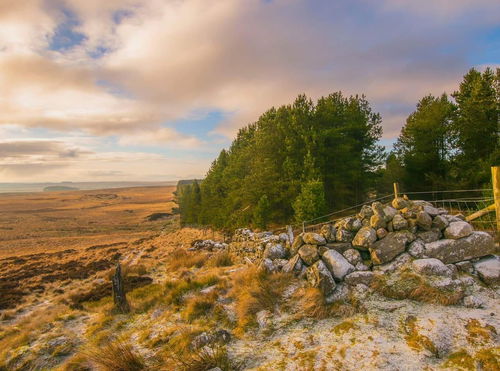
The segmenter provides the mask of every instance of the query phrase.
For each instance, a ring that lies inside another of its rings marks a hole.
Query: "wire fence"
[[[487,208],[494,203],[493,189],[467,189],[465,190],[445,190],[414,192],[401,192],[409,197],[410,200],[424,200],[429,202],[438,208],[444,208],[451,214],[455,215],[460,214],[467,218]],[[309,232],[319,232],[325,224],[334,223],[343,218],[356,215],[362,206],[371,204],[376,201],[384,203],[390,202],[394,197],[393,193],[376,198],[370,199],[362,203],[346,208],[309,220],[291,226],[294,233]],[[476,230],[481,230],[493,233],[497,230],[496,215],[493,208],[489,212],[485,212],[469,221]],[[286,232],[287,226],[273,231],[275,233]]]

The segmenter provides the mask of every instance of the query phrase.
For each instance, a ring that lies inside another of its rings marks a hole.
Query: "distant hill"
[[[44,192],[63,191],[74,191],[79,190],[79,188],[66,186],[48,186],[43,189]]]

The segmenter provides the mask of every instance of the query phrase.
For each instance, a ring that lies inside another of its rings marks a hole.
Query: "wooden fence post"
[[[116,310],[121,313],[126,313],[130,312],[130,307],[128,302],[126,298],[125,289],[123,283],[123,278],[121,272],[121,268],[120,263],[118,263],[115,270],[115,273],[112,279],[112,289],[114,302]]]
[[[500,166],[493,166],[492,168],[491,166],[492,178],[492,184],[494,197],[496,217],[496,224],[497,238],[499,238],[500,236]]]
[[[398,198],[399,196],[399,184],[396,182],[393,183],[394,193],[394,198]]]

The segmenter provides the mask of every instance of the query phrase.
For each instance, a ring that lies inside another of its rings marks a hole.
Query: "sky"
[[[0,182],[95,181],[162,181],[203,176],[221,149],[229,146],[238,129],[254,121],[269,108],[291,103],[298,94],[305,93],[313,99],[340,90],[347,94],[365,94],[374,110],[382,114],[384,131],[382,143],[389,148],[420,98],[428,94],[452,93],[457,88],[462,76],[472,67],[480,69],[500,65],[500,0],[105,0],[0,0]]]

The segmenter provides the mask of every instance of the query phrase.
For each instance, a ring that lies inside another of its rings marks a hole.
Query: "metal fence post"
[[[496,226],[497,238],[500,238],[500,166],[493,166],[492,168],[491,166],[492,178],[492,184],[494,197],[496,217]]]

